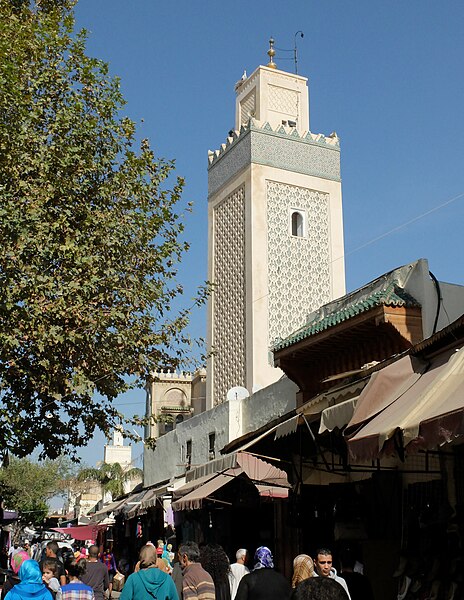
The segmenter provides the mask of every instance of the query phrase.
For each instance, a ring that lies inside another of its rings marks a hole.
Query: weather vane
[[[291,49],[275,48],[280,52],[289,52],[293,53],[293,57],[283,58],[279,58],[279,60],[293,60],[294,62],[295,74],[298,74],[298,56],[297,39],[298,37],[303,38],[304,36],[304,32],[300,30],[294,34],[294,47]],[[271,38],[270,42],[271,46],[270,50],[268,52],[269,56],[271,56],[271,62],[267,65],[269,66],[273,65],[273,68],[276,68],[274,61],[273,63],[273,58],[275,55],[275,51],[273,47],[275,41]],[[272,56],[270,55],[271,49],[273,53]]]

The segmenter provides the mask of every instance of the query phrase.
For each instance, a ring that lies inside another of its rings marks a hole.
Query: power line
[[[377,236],[346,253],[345,252],[345,256],[350,255],[388,236],[429,215],[452,203],[461,198],[464,197],[464,191],[450,199],[409,220],[378,236]]]
[[[332,264],[340,260],[344,260],[345,257],[350,255],[373,244],[378,241],[402,229],[439,210],[461,198],[464,197],[464,191],[455,196],[419,215],[400,224],[388,231],[381,234],[345,253],[336,258],[332,259],[328,264]],[[270,295],[267,293],[262,296],[254,300],[253,303],[257,302]]]

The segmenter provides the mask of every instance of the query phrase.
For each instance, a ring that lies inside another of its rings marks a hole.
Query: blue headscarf
[[[30,559],[23,562],[20,567],[19,572],[20,583],[14,586],[5,596],[5,600],[52,600],[52,596],[42,580],[42,574],[38,563],[34,560]]]
[[[269,568],[274,568],[273,559],[271,551],[267,547],[261,546],[256,550],[254,558],[255,562],[254,569]]]

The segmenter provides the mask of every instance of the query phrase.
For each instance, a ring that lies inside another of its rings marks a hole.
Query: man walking
[[[200,563],[200,553],[198,545],[194,542],[186,542],[180,546],[178,551],[179,559],[183,572],[183,600],[216,600],[214,581],[207,571],[204,570]]]
[[[39,563],[41,571],[43,572],[43,564],[46,560],[49,562],[54,562],[56,565],[56,577],[59,581],[60,585],[62,586],[66,584],[66,578],[64,566],[62,562],[58,557],[59,547],[57,541],[51,540],[46,544],[45,551],[45,556]]]
[[[79,578],[83,583],[91,587],[94,591],[95,600],[104,600],[104,592],[109,586],[108,570],[105,564],[99,561],[98,558],[99,551],[97,545],[91,545],[88,550],[88,560],[85,573]]]
[[[250,572],[246,566],[247,556],[247,550],[242,548],[236,552],[236,563],[230,564],[230,572],[229,576],[231,595],[231,600],[234,600],[236,595],[239,584],[242,577]]]
[[[343,587],[347,594],[349,600],[351,600],[347,585],[345,580],[337,575],[336,569],[332,565],[332,553],[330,549],[324,548],[320,548],[317,552],[317,556],[315,562],[316,569],[317,571],[317,575],[321,577],[328,577],[333,579]]]

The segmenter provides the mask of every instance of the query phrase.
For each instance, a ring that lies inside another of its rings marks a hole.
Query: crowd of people
[[[120,594],[121,600],[373,600],[372,590],[366,577],[357,570],[354,554],[348,548],[340,555],[342,571],[339,576],[333,565],[331,549],[319,548],[313,560],[307,553],[296,556],[293,562],[293,576],[291,582],[275,569],[273,557],[270,549],[262,545],[255,551],[253,563],[248,567],[248,551],[243,548],[236,551],[236,561],[231,564],[225,550],[218,544],[181,543],[176,554],[162,539],[155,544],[149,542],[142,547],[132,573],[124,565],[120,569],[109,546],[102,551],[95,544],[61,557],[56,540],[48,542],[43,556],[40,561],[33,560],[25,547],[10,554],[10,568],[2,589],[1,600],[111,600],[113,593],[113,579],[118,576],[125,581]],[[125,570],[124,577],[119,570]]]

